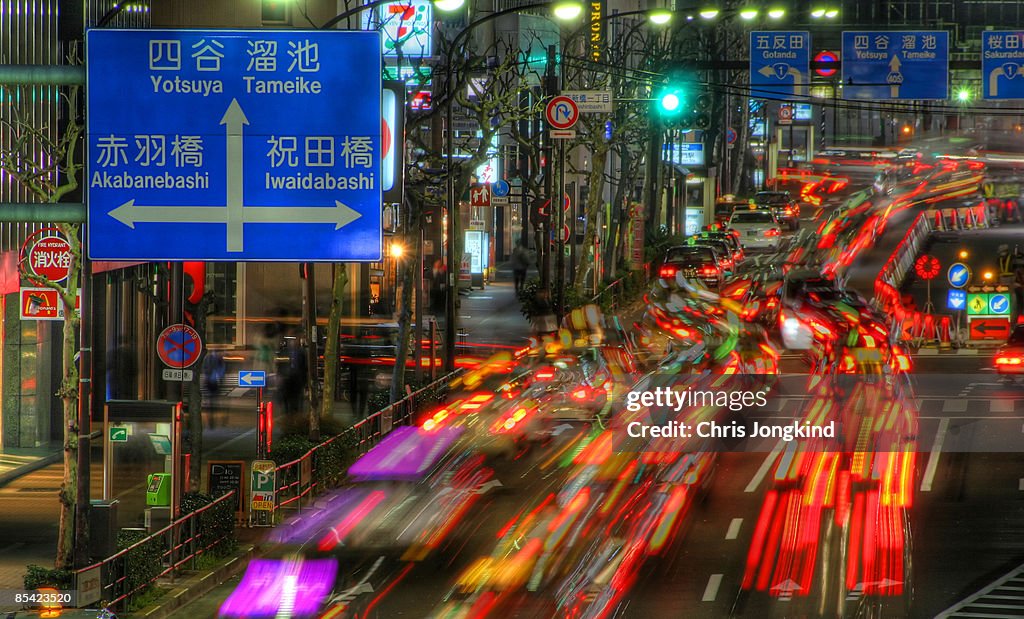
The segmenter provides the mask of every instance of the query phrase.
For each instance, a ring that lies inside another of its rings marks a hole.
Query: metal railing
[[[218,510],[225,509],[231,513],[230,522],[234,523],[234,506],[236,490],[216,498],[209,504],[185,515],[176,521],[95,564],[75,571],[76,582],[86,578],[95,570],[99,570],[100,582],[100,597],[108,607],[118,610],[125,610],[136,597],[159,579],[168,576],[173,579],[177,571],[188,565],[189,569],[195,569],[197,559],[227,542],[234,541],[234,525],[221,531],[202,520],[206,517],[213,517]],[[148,578],[145,574],[146,564],[154,554],[159,555],[159,571]]]
[[[359,456],[365,454],[395,427],[412,424],[416,413],[424,402],[443,393],[462,370],[458,370],[427,385],[360,421],[341,433],[315,446],[297,459],[281,464],[276,468],[277,490],[275,494],[275,510],[290,509],[299,511],[327,486],[340,482],[344,472],[342,459],[346,456]],[[329,450],[335,450],[334,458],[329,457]]]

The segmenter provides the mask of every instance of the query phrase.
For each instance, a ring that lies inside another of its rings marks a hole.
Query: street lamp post
[[[471,22],[456,34],[450,46],[445,68],[446,125],[445,134],[448,217],[447,225],[448,251],[446,263],[447,279],[447,288],[445,332],[445,371],[452,372],[455,368],[455,353],[457,330],[458,271],[461,257],[456,256],[456,252],[460,210],[458,204],[458,198],[455,194],[454,144],[453,129],[454,115],[453,110],[454,88],[454,58],[460,47],[465,44],[469,34],[477,27],[503,16],[529,10],[553,7],[559,3],[553,1],[544,1],[496,11]]]

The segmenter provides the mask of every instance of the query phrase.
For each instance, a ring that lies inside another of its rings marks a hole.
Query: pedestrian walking
[[[209,427],[212,429],[216,427],[216,417],[219,398],[226,373],[226,362],[219,350],[209,350],[203,360],[202,369],[203,386],[207,394],[207,409],[209,420]]]
[[[521,293],[525,285],[526,275],[531,262],[529,252],[524,243],[520,242],[515,248],[511,257],[512,268],[513,270],[515,291],[517,295]]]

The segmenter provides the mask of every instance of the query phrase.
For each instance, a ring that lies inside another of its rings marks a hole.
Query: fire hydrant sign
[[[34,240],[27,250],[26,255],[26,266],[31,273],[54,282],[61,282],[68,278],[72,254],[70,246],[67,240],[59,236],[46,236]]]
[[[22,320],[33,320],[60,321],[65,319],[65,305],[55,289],[46,287],[22,287],[19,294],[20,316]],[[80,290],[76,300],[76,312],[80,306]]]
[[[92,30],[87,33],[88,254],[96,260],[239,261],[378,261],[381,257],[382,233],[382,100],[381,37],[378,31],[233,30]]]

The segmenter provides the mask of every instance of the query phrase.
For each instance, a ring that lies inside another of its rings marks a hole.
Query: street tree
[[[6,147],[0,150],[0,169],[27,190],[43,209],[61,201],[78,190],[80,181],[83,127],[79,97],[82,92],[80,86],[69,86],[61,94],[63,127],[53,127],[39,124],[18,105],[17,93],[10,89],[3,90],[7,100],[0,115],[0,132],[4,134]],[[80,320],[78,312],[69,309],[65,314],[62,331],[61,378],[56,394],[62,402],[63,436],[63,475],[59,494],[60,512],[55,566],[59,569],[70,569],[74,564],[75,538],[86,539],[87,523],[84,518],[77,519],[78,529],[74,513],[79,479],[78,460],[79,440],[78,412],[80,377],[76,358]],[[34,284],[55,290],[66,308],[75,308],[82,274],[83,249],[80,223],[57,223],[57,227],[70,246],[70,260],[67,279],[57,282],[25,270],[24,276]],[[77,58],[71,57],[71,64],[77,64]]]
[[[391,400],[396,401],[402,394],[408,357],[412,318],[412,292],[417,281],[416,272],[422,261],[422,247],[418,238],[425,205],[435,199],[425,190],[439,174],[454,173],[455,198],[458,204],[478,180],[475,171],[492,156],[493,144],[500,134],[539,114],[541,101],[523,105],[523,93],[531,91],[531,75],[527,52],[514,50],[501,39],[479,51],[468,45],[461,54],[449,48],[443,56],[451,59],[454,81],[447,91],[450,97],[437,100],[431,110],[410,113],[406,123],[409,163],[411,183],[407,187],[408,198],[404,206],[405,215],[396,240],[403,248],[416,252],[401,259],[399,269],[402,292],[398,301],[398,347],[392,379]],[[456,156],[451,170],[446,170],[447,159],[439,140],[445,108],[449,103],[457,106],[456,118],[474,130],[453,133],[453,144]],[[456,236],[449,241],[456,256],[462,253],[461,207],[455,210]]]
[[[615,104],[612,113],[580,114],[578,137],[571,146],[587,150],[584,169],[570,171],[585,174],[587,188],[585,221],[587,231],[574,279],[575,289],[582,293],[595,278],[587,274],[597,268],[594,247],[600,247],[610,276],[615,273],[618,256],[617,243],[619,224],[623,220],[631,190],[631,179],[637,178],[637,167],[644,155],[643,145],[653,138],[654,126],[649,99],[656,83],[660,80],[668,58],[668,37],[663,31],[652,29],[645,19],[637,18],[621,24],[614,45],[605,45],[596,59],[590,54],[589,38],[578,33],[566,43],[564,89],[610,91]],[[615,186],[615,195],[607,216],[603,198],[606,182]],[[608,169],[609,156],[615,154],[620,169]]]

